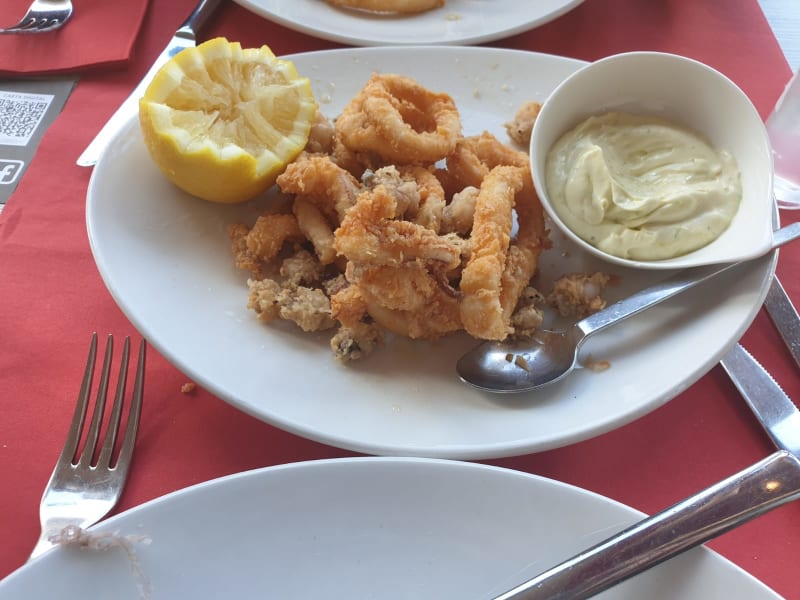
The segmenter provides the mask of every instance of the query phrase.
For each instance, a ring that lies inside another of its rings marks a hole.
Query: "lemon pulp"
[[[268,47],[243,49],[239,43],[216,37],[198,46],[183,50],[164,65],[151,82],[139,104],[139,120],[145,143],[156,165],[174,184],[191,194],[210,201],[230,203],[247,200],[269,188],[288,163],[292,161],[305,146],[317,108],[308,78],[300,77],[292,62],[276,58]]]

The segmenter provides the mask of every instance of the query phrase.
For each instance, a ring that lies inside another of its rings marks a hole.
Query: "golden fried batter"
[[[575,273],[564,275],[555,282],[553,289],[547,297],[547,301],[563,316],[575,317],[579,319],[594,313],[602,309],[607,305],[601,294],[611,279],[608,274],[597,272],[593,274]]]
[[[541,109],[541,103],[533,101],[529,101],[522,105],[517,112],[513,121],[504,124],[506,130],[510,139],[517,144],[527,149],[530,144],[532,130],[536,119]]]

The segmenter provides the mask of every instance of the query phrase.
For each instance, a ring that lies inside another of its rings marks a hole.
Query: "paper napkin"
[[[148,7],[149,0],[97,1],[73,0],[74,10],[71,19],[61,28],[52,32],[0,34],[0,76],[36,75],[75,72],[92,69],[124,66],[128,61]],[[5,0],[0,11],[0,28],[9,27],[15,24],[24,16],[32,0]]]

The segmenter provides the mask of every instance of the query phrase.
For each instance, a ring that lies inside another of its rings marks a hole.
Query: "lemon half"
[[[191,194],[210,201],[232,203],[247,200],[269,188],[288,163],[298,155],[307,143],[311,125],[317,109],[309,80],[298,75],[292,62],[276,58],[268,47],[243,49],[239,43],[216,37],[193,48],[182,50],[159,70],[139,103],[139,120],[145,143],[155,163],[174,184]]]

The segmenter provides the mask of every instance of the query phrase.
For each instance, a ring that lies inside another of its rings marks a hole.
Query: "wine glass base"
[[[796,184],[775,175],[774,182],[774,194],[777,202],[777,206],[781,209],[788,210],[796,210],[800,209],[800,184]]]

